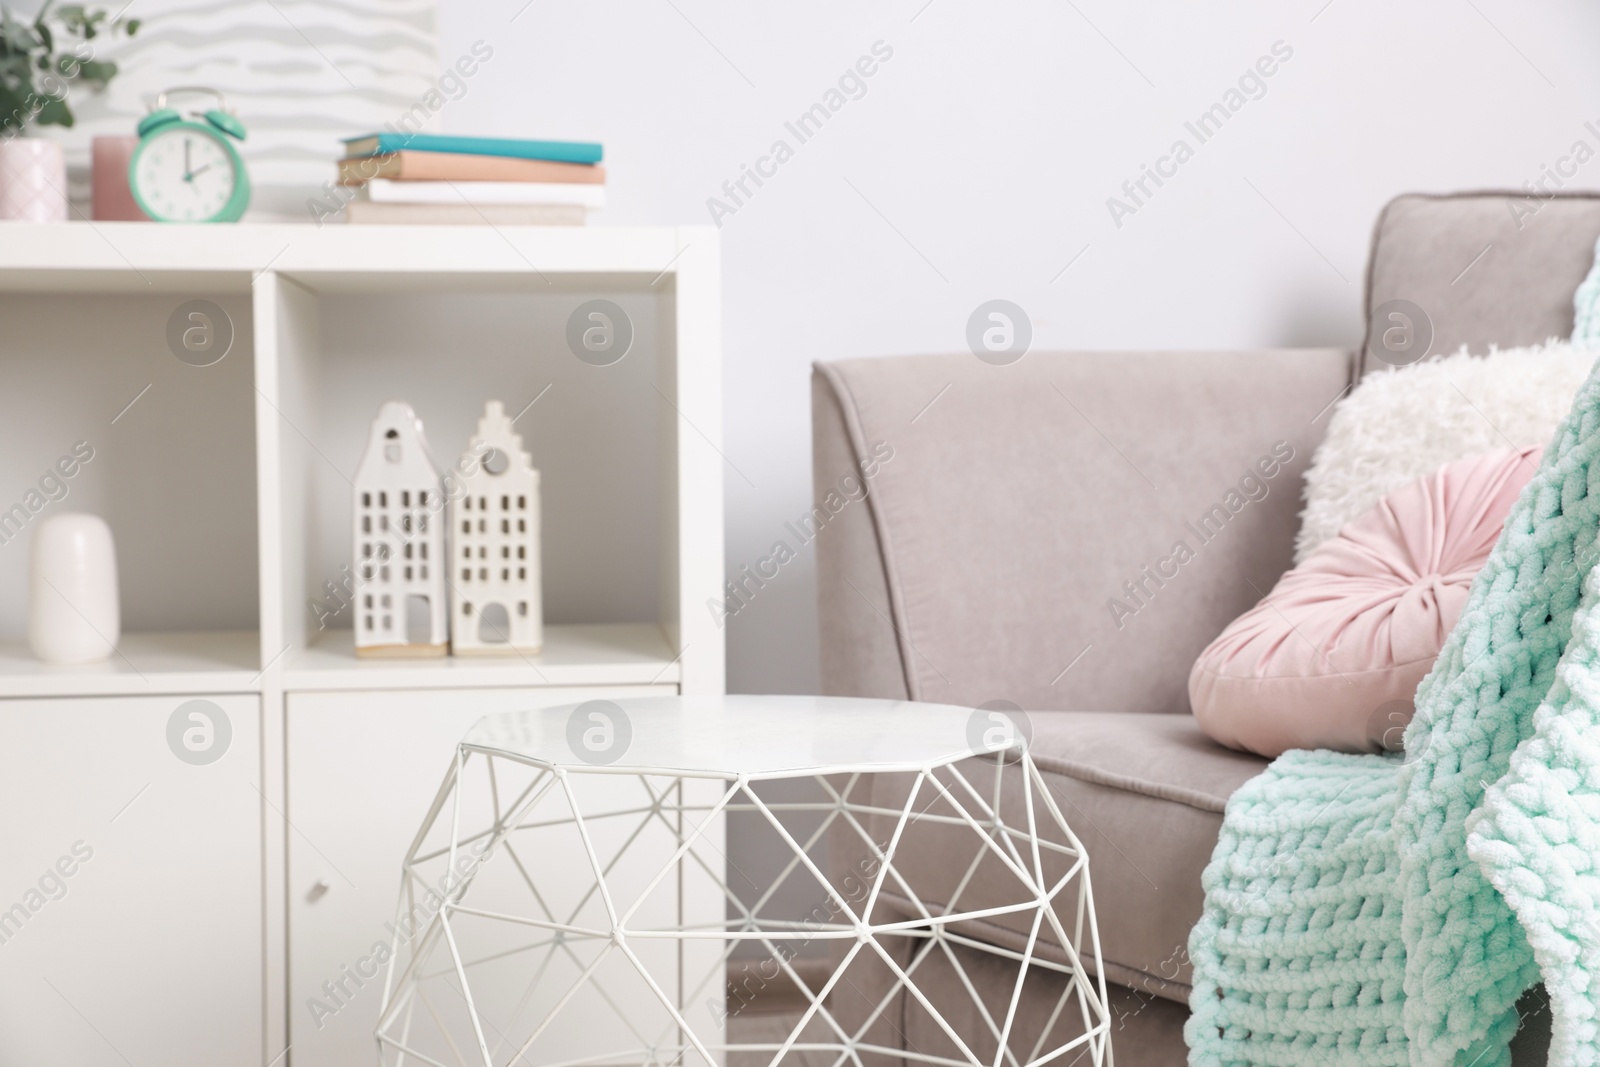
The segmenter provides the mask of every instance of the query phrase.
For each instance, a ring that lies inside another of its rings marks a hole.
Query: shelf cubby
[[[26,627],[28,562],[35,530],[51,515],[83,510],[105,517],[117,541],[123,632],[136,635],[258,629],[259,582],[252,305],[238,278],[186,276],[183,284],[150,285],[134,292],[101,275],[82,280],[44,273],[0,272],[0,368],[0,639],[20,639]],[[225,356],[209,367],[183,363],[168,348],[169,321],[184,304],[198,299],[219,310],[234,338]],[[47,280],[64,283],[46,291]],[[208,654],[196,645],[198,662]]]

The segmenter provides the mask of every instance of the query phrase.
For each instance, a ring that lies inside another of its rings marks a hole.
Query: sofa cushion
[[[1332,409],[1325,436],[1305,473],[1304,505],[1294,558],[1297,565],[1385,496],[1453,461],[1510,447],[1548,444],[1571,410],[1578,391],[1593,369],[1599,352],[1560,342],[1550,345],[1449,356],[1366,378]]]
[[[1574,294],[1592,267],[1600,224],[1600,196],[1590,193],[1536,197],[1521,190],[1447,195],[1406,194],[1390,201],[1377,220],[1367,272],[1366,313],[1369,327],[1362,368],[1367,373],[1395,362],[1378,358],[1382,332],[1389,322],[1374,322],[1373,312],[1392,300],[1406,300],[1422,309],[1432,329],[1430,355],[1449,355],[1465,345],[1474,351],[1536,344],[1570,335],[1574,322]]]
[[[1267,767],[1264,759],[1223,748],[1204,736],[1189,716],[1077,712],[1042,712],[1030,714],[1033,756],[1061,813],[1086,850],[1097,912],[1106,978],[1144,993],[1186,1003],[1189,989],[1188,935],[1202,908],[1201,876],[1217,839],[1226,801],[1238,787]],[[1016,903],[1027,897],[1021,882],[964,827],[929,820],[913,823],[904,834],[895,854],[895,867],[908,885],[887,881],[884,906],[896,913],[917,914],[906,888],[931,912],[954,906],[963,912]],[[1022,948],[1028,929],[1025,912],[961,924],[984,941]],[[877,775],[870,784],[872,803],[886,812],[902,808],[912,779],[909,775]],[[1017,765],[999,771],[1003,815],[1010,826],[1027,826]],[[996,765],[992,759],[965,760],[956,767],[982,796],[992,796]],[[918,793],[917,809],[933,815],[954,815],[954,809],[925,788]],[[888,841],[896,819],[883,813],[871,819],[869,831],[880,844]],[[1047,884],[1066,873],[1065,857],[1047,852],[1043,863]],[[1036,812],[1044,839],[1062,841],[1044,812]],[[1041,952],[1060,959],[1054,938],[1042,932]],[[1070,924],[1072,901],[1063,899],[1061,909]],[[976,867],[957,898],[956,892],[978,856]]]
[[[1225,745],[1272,758],[1290,749],[1326,748],[1344,752],[1399,751],[1419,683],[1432,668],[1522,489],[1536,469],[1544,448],[1538,445],[1457,460],[1390,493],[1282,577],[1267,597],[1232,623],[1197,659],[1190,680],[1191,707],[1204,733]]]

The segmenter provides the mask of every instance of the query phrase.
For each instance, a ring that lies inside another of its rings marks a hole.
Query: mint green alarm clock
[[[154,109],[138,125],[139,142],[130,161],[128,176],[130,190],[138,206],[155,222],[232,222],[240,220],[250,201],[250,185],[244,163],[233,143],[245,139],[245,128],[231,112],[221,92],[203,87],[176,87],[158,95]],[[219,107],[194,114],[202,121],[185,120],[177,110],[166,107],[167,96],[180,93],[200,93],[215,96]]]

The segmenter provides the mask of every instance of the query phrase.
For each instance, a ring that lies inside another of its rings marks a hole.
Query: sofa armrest
[[[1323,349],[1201,353],[1031,353],[1013,366],[993,367],[967,355],[893,357],[817,364],[813,378],[814,536],[817,550],[823,689],[828,694],[906,698],[969,705],[1003,699],[1024,708],[1186,713],[1188,671],[1195,656],[1228,622],[1264,595],[1290,562],[1300,503],[1301,476],[1326,428],[1329,408],[1354,379],[1354,352]]]
[[[816,537],[819,613],[822,629],[820,651],[824,695],[907,699],[907,680],[894,628],[888,586],[870,499],[852,500],[848,484],[839,492],[846,479],[861,476],[860,464],[870,446],[857,447],[860,433],[851,434],[840,399],[819,369],[812,376],[814,523],[822,514],[829,518]],[[830,491],[848,503],[829,516],[827,505]],[[862,481],[869,494],[871,482]]]

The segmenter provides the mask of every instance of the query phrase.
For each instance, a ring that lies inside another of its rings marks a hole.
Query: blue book
[[[602,147],[599,143],[530,140],[442,135],[388,131],[344,139],[346,158],[358,158],[407,150],[528,159],[585,164],[599,164],[603,157]]]

